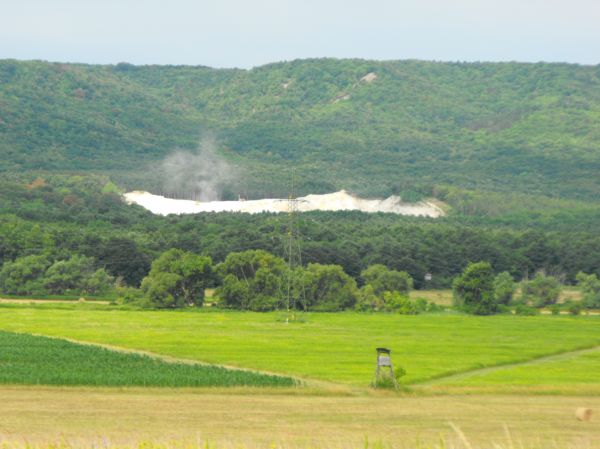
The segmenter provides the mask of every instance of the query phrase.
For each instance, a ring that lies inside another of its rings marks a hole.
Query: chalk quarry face
[[[197,201],[172,199],[142,191],[132,191],[124,195],[125,201],[130,204],[137,204],[156,214],[164,215],[175,214],[193,214],[205,212],[240,212],[253,214],[264,212],[287,212],[288,203],[287,199],[266,199],[241,201],[217,201],[201,202]],[[320,210],[329,211],[356,210],[369,213],[379,212],[394,213],[402,215],[421,216],[436,218],[444,215],[443,210],[431,202],[405,203],[397,196],[391,196],[385,199],[363,199],[355,197],[342,190],[334,193],[318,195],[309,195],[298,198],[298,211],[303,212]]]

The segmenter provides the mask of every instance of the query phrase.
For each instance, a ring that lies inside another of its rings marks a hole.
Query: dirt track
[[[0,298],[0,303],[4,303],[27,304],[33,304],[40,303],[38,304],[47,303],[67,303],[72,304],[80,301],[74,300],[64,300],[42,299],[20,299]],[[106,305],[111,303],[109,301],[97,300],[92,301],[85,301],[91,303],[98,304],[102,304]]]

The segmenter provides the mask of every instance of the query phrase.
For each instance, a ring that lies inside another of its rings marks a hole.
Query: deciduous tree
[[[529,303],[535,307],[542,307],[554,304],[557,302],[562,290],[562,286],[559,280],[555,276],[546,275],[543,271],[539,271],[532,280],[522,282],[521,286],[523,299],[527,303]]]
[[[222,264],[218,265],[218,272],[222,279],[222,285],[218,288],[217,293],[224,306],[232,308],[262,311],[276,309],[283,299],[284,278],[287,268],[284,260],[263,250],[250,250],[241,252],[230,253]]]
[[[578,284],[583,296],[582,300],[583,304],[586,308],[600,308],[600,281],[596,274],[588,274],[581,272],[579,272],[576,277]]]
[[[302,280],[306,302],[306,307],[311,310],[332,311],[338,311],[353,307],[357,301],[358,292],[356,281],[344,272],[343,268],[338,265],[324,265],[311,263],[305,268]]]
[[[407,272],[392,270],[381,264],[376,264],[370,266],[361,272],[361,276],[365,284],[371,285],[375,294],[380,296],[384,291],[395,292],[405,295],[413,288],[413,280]]]
[[[202,256],[179,249],[171,249],[163,254],[152,263],[150,272],[142,282],[142,289],[154,306],[171,308],[197,305],[202,305],[204,301],[205,290],[213,281],[213,266],[210,257]]]
[[[454,280],[453,285],[453,290],[455,303],[469,313],[480,315],[488,315],[496,313],[498,306],[494,297],[494,277],[491,265],[487,262],[479,262],[477,263],[471,263],[464,269],[463,273]]]

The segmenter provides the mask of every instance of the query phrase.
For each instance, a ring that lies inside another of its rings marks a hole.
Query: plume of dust
[[[164,194],[181,198],[203,201],[213,201],[221,199],[225,187],[236,179],[237,170],[216,153],[216,144],[214,138],[203,138],[195,152],[179,150],[172,153],[162,162],[160,171],[162,179]]]

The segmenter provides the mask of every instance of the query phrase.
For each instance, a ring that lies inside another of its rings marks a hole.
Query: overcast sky
[[[125,61],[137,64],[182,64],[248,68],[271,62],[311,57],[353,57],[373,59],[416,59],[454,61],[555,61],[594,64],[600,63],[600,0],[258,0],[169,0],[0,0],[0,58],[37,59],[66,62],[113,63]]]

